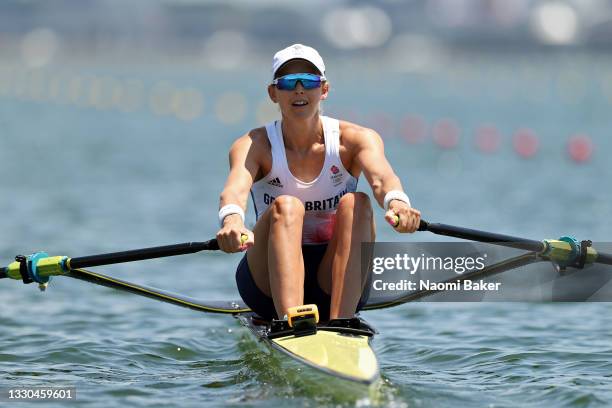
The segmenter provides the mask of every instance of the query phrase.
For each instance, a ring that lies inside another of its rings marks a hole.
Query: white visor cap
[[[325,75],[325,65],[321,56],[314,48],[300,44],[294,44],[277,52],[273,57],[272,74],[273,79],[277,70],[284,64],[290,60],[295,59],[302,59],[308,61],[316,67],[322,75]]]

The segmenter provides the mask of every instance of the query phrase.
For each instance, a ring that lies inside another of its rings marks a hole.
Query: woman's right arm
[[[230,172],[220,197],[220,209],[229,205],[236,205],[242,209],[243,213],[246,209],[249,191],[260,170],[260,159],[257,153],[257,148],[252,131],[236,140],[231,147],[229,155]],[[217,234],[217,240],[222,251],[229,252],[238,252],[254,244],[254,238],[252,232],[246,229],[241,215],[234,213],[224,217],[221,227]],[[248,239],[243,242],[242,235],[246,235]]]

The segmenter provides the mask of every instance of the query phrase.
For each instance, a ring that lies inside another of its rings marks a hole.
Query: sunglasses
[[[275,85],[277,89],[282,90],[294,90],[299,82],[301,83],[303,88],[308,90],[318,88],[320,87],[322,82],[326,80],[324,76],[308,73],[297,73],[295,74],[291,74],[280,77],[273,80],[272,84]]]

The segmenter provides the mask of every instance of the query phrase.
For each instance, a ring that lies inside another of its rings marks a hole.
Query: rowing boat
[[[245,313],[236,315],[239,322],[270,349],[287,356],[319,371],[334,377],[358,384],[369,386],[376,383],[380,377],[378,364],[376,356],[370,344],[376,332],[366,321],[360,318],[344,319],[335,319],[325,323],[317,325],[313,330],[305,333],[288,327],[286,321],[271,322],[258,318],[254,313]]]
[[[352,384],[375,388],[380,377],[377,359],[370,344],[376,332],[363,318],[343,319],[336,319],[317,325],[315,330],[307,333],[288,327],[286,321],[268,321],[260,318],[241,301],[225,301],[207,302],[155,288],[130,282],[89,270],[79,268],[67,271],[64,276],[131,293],[202,312],[233,315],[242,326],[247,328],[254,338],[266,345],[269,349],[288,357],[328,375]]]
[[[267,321],[258,317],[241,301],[203,301],[122,280],[83,268],[193,253],[205,250],[219,250],[218,243],[213,239],[205,242],[194,242],[73,258],[62,256],[50,256],[42,252],[26,256],[17,256],[15,261],[6,267],[0,269],[0,278],[10,278],[29,283],[38,283],[40,289],[45,290],[52,276],[64,276],[124,291],[203,312],[232,315],[258,340],[274,353],[284,356],[331,379],[341,380],[351,386],[363,386],[367,388],[379,383],[380,375],[378,362],[370,343],[377,332],[363,318],[335,319],[328,322],[291,325],[290,321]],[[489,276],[517,267],[544,260],[553,262],[564,267],[583,268],[585,264],[598,264],[612,265],[612,255],[596,251],[588,241],[579,242],[569,239],[537,241],[440,224],[428,224],[422,220],[420,230],[437,234],[526,250],[526,254],[453,278],[447,282],[459,282],[463,280]],[[439,290],[421,290],[389,302],[365,305],[364,310],[380,309],[394,306],[437,293]]]

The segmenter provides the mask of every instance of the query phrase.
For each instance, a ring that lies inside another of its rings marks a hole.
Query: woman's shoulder
[[[270,147],[269,141],[267,136],[267,132],[265,127],[258,127],[250,130],[235,140],[234,145],[249,145],[256,148],[261,147]]]
[[[376,131],[367,127],[365,127],[355,123],[343,120],[340,120],[340,135],[342,144],[352,145],[359,144],[363,142],[368,139],[380,137]]]
[[[251,138],[253,140],[258,142],[267,141],[268,141],[267,132],[265,125],[260,127],[254,128],[247,132],[247,136]]]
[[[271,153],[271,146],[267,136],[267,133],[265,127],[260,127],[252,129],[235,140],[230,149],[230,156],[238,155],[246,157],[248,155],[257,162],[258,162],[262,165],[270,161]]]
[[[366,128],[358,124],[344,120],[339,120],[340,127],[340,131],[343,133],[350,133],[352,134],[356,132],[361,132],[368,128]]]

